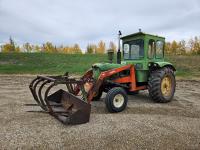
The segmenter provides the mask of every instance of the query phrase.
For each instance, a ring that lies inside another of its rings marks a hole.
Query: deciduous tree
[[[178,49],[176,53],[179,55],[182,55],[186,53],[186,44],[185,40],[181,40],[178,44]]]
[[[74,44],[73,48],[72,49],[73,54],[82,54],[82,52],[80,46],[78,44]]]
[[[114,42],[111,41],[109,44],[109,49],[114,51],[115,53],[117,51],[117,47]]]
[[[100,54],[104,54],[106,49],[106,45],[104,41],[103,43],[102,39],[98,44],[98,46],[95,52],[95,53]]]
[[[57,52],[56,47],[50,42],[45,42],[47,43],[43,44],[42,50],[43,52],[52,53]]]
[[[176,54],[178,50],[178,45],[176,41],[174,40],[171,45],[171,48],[172,54]]]

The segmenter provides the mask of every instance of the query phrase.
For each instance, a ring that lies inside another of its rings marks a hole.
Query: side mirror
[[[112,63],[113,62],[114,54],[114,50],[112,49],[110,49],[106,52],[108,53],[108,57],[109,63]]]

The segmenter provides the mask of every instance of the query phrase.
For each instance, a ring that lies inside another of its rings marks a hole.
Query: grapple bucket
[[[63,123],[66,124],[80,124],[84,123],[89,122],[91,107],[91,105],[78,98],[72,94],[61,89],[49,96],[47,98],[48,103],[47,106],[50,106],[50,114],[51,114]]]
[[[34,99],[41,108],[46,112],[47,112],[56,118],[60,121],[65,124],[80,124],[88,122],[90,117],[91,106],[88,102],[87,104],[86,94],[84,90],[84,81],[75,79],[74,78],[70,78],[66,75],[67,76],[48,76],[46,77],[42,76],[38,76],[30,83],[29,87],[34,98]],[[67,91],[61,89],[57,91],[52,94],[49,94],[51,89],[60,84],[62,84],[66,85]],[[82,95],[77,96],[79,95],[77,94],[81,92],[82,92]]]

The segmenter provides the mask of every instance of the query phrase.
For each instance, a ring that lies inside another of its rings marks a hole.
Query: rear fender
[[[177,71],[176,70],[172,63],[168,62],[153,62],[149,63],[149,68],[150,70],[154,69],[152,70],[157,69],[167,67],[171,68],[173,71]]]

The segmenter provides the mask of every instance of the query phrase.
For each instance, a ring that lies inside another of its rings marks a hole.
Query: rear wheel
[[[107,108],[109,112],[113,113],[114,112],[119,112],[123,111],[126,107],[127,105],[128,97],[125,90],[123,88],[119,87],[115,87],[115,88],[110,89],[107,94],[105,99],[105,103]]]
[[[167,67],[163,68],[162,68],[151,73],[150,78],[148,84],[149,96],[150,94],[151,99],[155,101],[156,102],[165,103],[171,101],[173,97],[174,96],[176,83],[174,74],[172,69]]]

